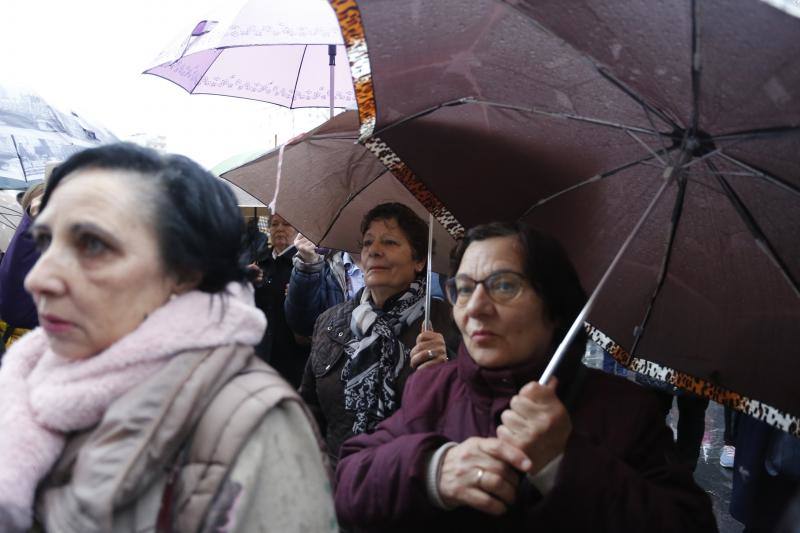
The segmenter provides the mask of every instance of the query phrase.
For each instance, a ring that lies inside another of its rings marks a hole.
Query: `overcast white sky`
[[[65,111],[73,110],[91,121],[99,122],[123,140],[137,133],[167,136],[167,150],[188,155],[209,168],[235,154],[273,147],[276,133],[280,143],[324,121],[328,115],[328,110],[290,110],[267,104],[211,95],[190,95],[176,85],[158,77],[142,74],[161,50],[181,35],[188,34],[194,24],[221,6],[236,4],[236,0],[1,0],[0,12],[0,83],[28,86]]]

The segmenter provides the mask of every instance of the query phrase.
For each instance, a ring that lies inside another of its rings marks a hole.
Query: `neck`
[[[388,292],[379,288],[376,289],[370,289],[371,298],[375,307],[382,309],[387,299],[393,295],[388,293]]]

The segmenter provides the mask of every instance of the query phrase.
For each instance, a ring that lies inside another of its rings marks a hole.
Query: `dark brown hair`
[[[395,220],[409,241],[412,251],[412,256],[415,261],[427,260],[428,226],[414,211],[404,204],[394,202],[381,204],[373,208],[363,217],[360,228],[361,236],[365,234],[371,223],[377,220]]]

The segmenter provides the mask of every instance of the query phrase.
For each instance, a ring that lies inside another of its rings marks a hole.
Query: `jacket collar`
[[[531,381],[538,380],[548,362],[534,361],[512,366],[499,368],[487,368],[479,366],[474,360],[462,342],[459,347],[457,362],[457,370],[459,378],[464,382],[474,399],[482,403],[500,399],[509,399],[514,395],[526,384]],[[555,373],[559,381],[557,393],[569,410],[576,400],[585,376],[585,368],[580,360],[580,353],[572,349]]]

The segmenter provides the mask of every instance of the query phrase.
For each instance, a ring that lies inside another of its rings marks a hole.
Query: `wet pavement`
[[[694,476],[696,481],[711,497],[718,526],[720,533],[742,533],[743,525],[732,517],[728,510],[730,501],[733,470],[720,467],[719,458],[723,444],[724,422],[724,410],[722,406],[714,402],[710,402],[706,412],[704,437],[701,445],[700,454]],[[585,358],[586,365],[602,369],[602,350],[589,349]],[[666,421],[676,433],[677,409],[674,405]],[[625,371],[627,377],[632,380],[632,372]]]

